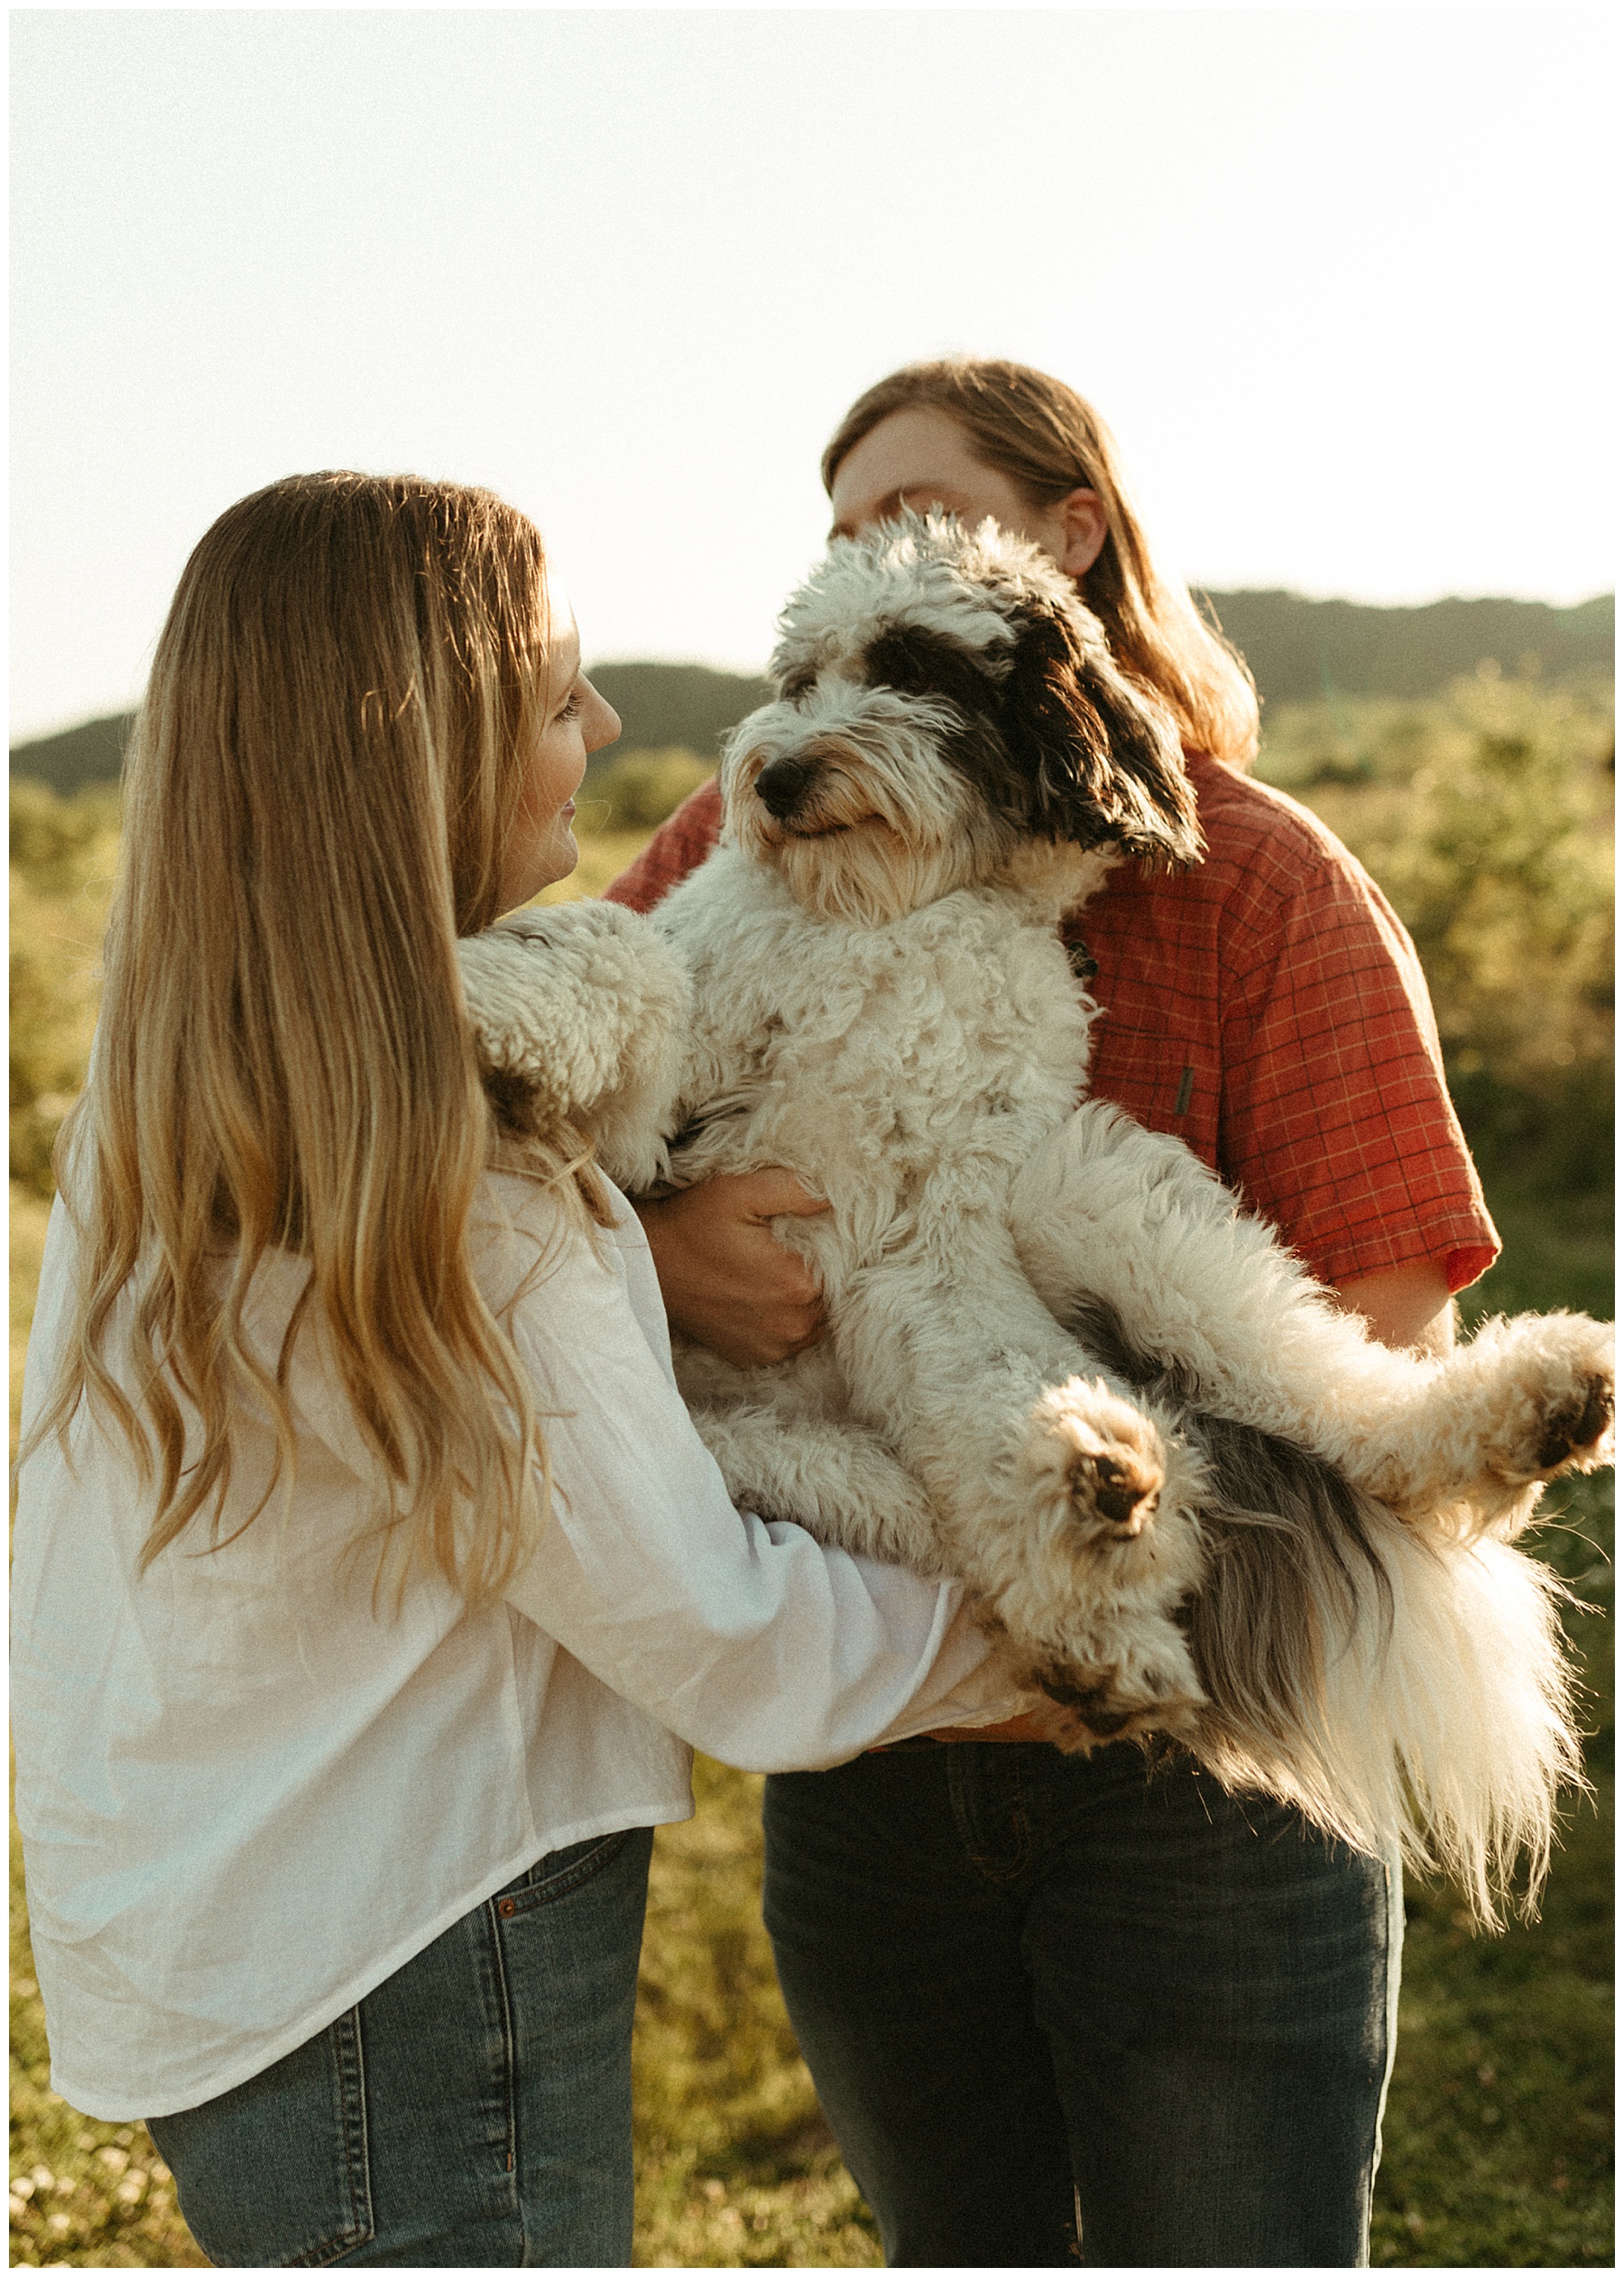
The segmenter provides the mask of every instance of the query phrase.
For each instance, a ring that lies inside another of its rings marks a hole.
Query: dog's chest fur
[[[693,966],[697,1010],[682,1116],[671,1156],[677,1183],[780,1165],[829,1199],[848,1264],[890,1230],[884,1221],[904,1212],[913,1221],[1000,1203],[1011,1175],[1074,1107],[1082,1089],[1092,1003],[1081,994],[1057,933],[1050,899],[1002,886],[963,889],[886,926],[865,926],[809,917],[774,873],[724,848],[659,907],[656,917]]]

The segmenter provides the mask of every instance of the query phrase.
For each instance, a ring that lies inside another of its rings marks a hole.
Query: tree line
[[[1421,607],[1379,608],[1341,600],[1315,601],[1287,591],[1211,591],[1196,597],[1248,660],[1266,706],[1357,697],[1424,698],[1487,662],[1507,675],[1560,680],[1612,670],[1614,603],[1610,594],[1569,609],[1510,599],[1444,600]],[[764,679],[692,664],[607,660],[590,667],[591,677],[623,718],[622,751],[685,750],[713,761],[724,734],[771,693]],[[11,747],[10,773],[42,781],[64,797],[90,783],[115,780],[133,714],[117,713]]]

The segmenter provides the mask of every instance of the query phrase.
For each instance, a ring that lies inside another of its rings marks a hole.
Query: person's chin
[[[544,886],[560,882],[574,872],[579,862],[579,850],[571,830],[566,825],[560,832],[552,850]]]

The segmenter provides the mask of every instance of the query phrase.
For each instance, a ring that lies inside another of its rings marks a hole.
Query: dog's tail
[[[1200,1511],[1209,1569],[1186,1615],[1192,1655],[1210,1703],[1184,1741],[1231,1791],[1261,1788],[1297,1804],[1313,1822],[1359,1849],[1377,1854],[1395,1840],[1412,1865],[1448,1872],[1483,1926],[1499,1926],[1504,1905],[1531,1915],[1548,1866],[1558,1791],[1586,1784],[1574,1716],[1576,1685],[1557,1616],[1564,1586],[1547,1568],[1492,1536],[1460,1542],[1416,1531],[1316,1456],[1257,1429],[1193,1411],[1195,1386],[1130,1348],[1111,1310],[1086,1299],[1067,1323],[1116,1371],[1184,1418],[1212,1484]]]
[[[1389,1510],[1295,1449],[1279,1450],[1278,1490],[1258,1507],[1259,1433],[1241,1466],[1249,1505],[1226,1495],[1239,1428],[1204,1422],[1196,1428],[1219,1486],[1219,1498],[1202,1513],[1211,1547],[1210,1572],[1189,1611],[1192,1655],[1211,1702],[1189,1744],[1227,1787],[1262,1786],[1296,1802],[1312,1821],[1365,1851],[1396,1839],[1413,1866],[1442,1868],[1456,1881],[1481,1924],[1498,1927],[1504,1904],[1531,1915],[1548,1866],[1556,1795],[1564,1784],[1585,1784],[1573,1715],[1574,1681],[1556,1616],[1562,1586],[1549,1570],[1495,1538],[1443,1545],[1409,1529]]]

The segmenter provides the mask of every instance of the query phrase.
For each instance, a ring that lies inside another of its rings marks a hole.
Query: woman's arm
[[[1454,1312],[1446,1272],[1441,1263],[1424,1260],[1334,1285],[1333,1292],[1343,1310],[1361,1314],[1377,1340],[1393,1349],[1410,1349],[1429,1357],[1442,1357],[1453,1346]]]
[[[962,1590],[824,1548],[798,1527],[736,1512],[712,1459],[693,1430],[671,1374],[651,1261],[631,1221],[595,1255],[577,1237],[512,1312],[513,1341],[532,1380],[553,1470],[553,1505],[533,1555],[508,1598],[604,1682],[715,1757],[752,1769],[813,1768],[844,1760],[882,1739],[1009,1709],[1020,1699],[964,1604]],[[521,1278],[524,1263],[516,1246],[481,1279],[497,1296]],[[520,1194],[519,1209],[530,1220],[546,1204]]]

